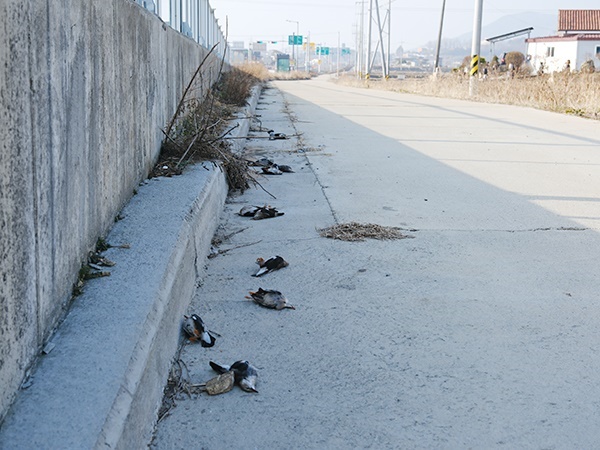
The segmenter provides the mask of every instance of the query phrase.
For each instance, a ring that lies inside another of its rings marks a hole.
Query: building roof
[[[528,43],[537,42],[559,42],[582,41],[600,41],[600,32],[598,33],[591,33],[583,34],[585,33],[576,34],[572,34],[557,36],[552,36],[529,38],[524,41]]]
[[[600,31],[600,9],[594,10],[559,10],[558,23],[558,32],[572,32],[595,31]]]

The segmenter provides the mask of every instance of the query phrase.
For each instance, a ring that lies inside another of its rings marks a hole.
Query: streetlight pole
[[[476,94],[476,86],[479,67],[480,50],[481,40],[482,13],[483,5],[483,0],[475,0],[475,5],[472,41],[470,73],[469,93],[470,97]]]
[[[442,34],[445,10],[446,0],[443,0],[442,5],[441,15],[440,22],[438,37],[436,48],[434,67],[434,75],[436,75],[438,71],[439,65],[439,57],[441,45]]]
[[[297,27],[296,33],[293,38],[292,47],[292,56],[294,60],[294,70],[297,71],[297,67],[298,65],[296,59],[296,53],[295,49],[296,45],[296,36],[299,36],[299,21],[289,20],[285,20],[288,22],[292,23],[296,23]],[[299,57],[299,53],[298,51],[298,55]]]

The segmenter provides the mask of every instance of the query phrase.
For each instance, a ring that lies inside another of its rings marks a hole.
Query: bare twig
[[[202,67],[208,58],[219,44],[217,42],[209,51],[205,56],[196,70],[183,93],[175,112],[169,124],[165,133],[167,136],[170,135],[171,130],[181,111],[187,94],[191,87],[195,79],[200,72]]]
[[[253,177],[249,174],[248,173],[248,177],[252,180],[253,183],[257,184],[260,188],[274,199],[278,199],[276,197],[267,190]]]
[[[219,136],[211,141],[208,142],[209,145],[214,143],[215,142],[225,138],[225,136],[235,129],[239,127],[240,125],[238,122],[236,125],[230,128]]]
[[[161,128],[160,127],[160,131],[164,134],[166,138],[170,141],[178,148],[180,148],[179,144],[168,135],[166,131]]]
[[[258,241],[246,244],[244,244],[236,246],[223,250],[220,250],[216,253],[220,255],[221,255],[233,250],[250,246],[251,246],[259,243],[263,241],[261,240]]]
[[[255,136],[247,135],[245,136],[241,136],[223,137],[223,139],[271,139],[270,136]],[[285,135],[288,137],[298,137],[303,135],[303,133],[297,133],[299,134],[295,134]]]
[[[178,168],[180,167],[181,163],[188,153],[196,141],[199,135],[199,133],[197,133],[194,137],[190,143],[188,147],[177,163],[176,166]]]

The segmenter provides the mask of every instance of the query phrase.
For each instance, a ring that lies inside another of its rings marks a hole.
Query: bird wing
[[[252,276],[259,277],[271,271],[268,267],[264,266],[260,267],[256,274],[255,274]]]
[[[202,347],[213,347],[216,341],[216,338],[209,333],[208,331],[204,331],[201,336],[200,339]]]
[[[219,364],[212,361],[209,361],[209,363],[212,369],[216,372],[220,374],[224,373],[230,370],[230,366],[222,365]]]

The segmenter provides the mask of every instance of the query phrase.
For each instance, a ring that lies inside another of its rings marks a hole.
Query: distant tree
[[[525,56],[523,53],[516,51],[512,51],[514,52],[508,52],[506,55],[505,60],[507,65],[510,65],[512,63],[513,67],[518,71],[520,67],[521,67],[525,60]]]

